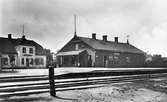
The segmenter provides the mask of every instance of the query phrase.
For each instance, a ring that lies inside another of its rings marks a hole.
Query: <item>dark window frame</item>
[[[22,49],[22,53],[26,53],[26,47],[23,47]]]
[[[33,54],[34,50],[33,52],[33,48],[29,48],[29,53],[32,54]]]
[[[24,58],[21,59],[21,64],[24,65],[25,61],[24,63]]]

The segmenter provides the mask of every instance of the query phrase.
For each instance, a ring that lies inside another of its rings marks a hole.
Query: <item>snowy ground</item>
[[[102,87],[89,89],[81,90],[73,90],[69,91],[57,92],[57,97],[52,97],[47,93],[41,94],[37,94],[25,96],[16,96],[4,99],[0,98],[0,102],[167,102],[167,77],[163,77],[165,78],[161,78],[152,80],[147,80],[142,82],[128,83],[118,84],[114,84],[106,85]],[[23,76],[30,75],[48,75],[48,69],[28,69],[22,70],[24,69],[20,70],[15,70],[15,72],[12,72],[0,73],[0,77],[9,76],[20,76],[25,75]],[[71,72],[86,72],[94,70],[107,70],[107,68],[96,68],[98,69],[92,68],[84,68],[80,69],[76,68],[56,68],[55,71],[55,75],[63,74]],[[116,69],[111,69],[114,70],[118,70]]]
[[[58,94],[56,95],[60,97],[56,99],[56,102],[167,102],[167,78],[163,78],[159,79],[153,80],[148,81],[131,83],[117,84],[113,84],[107,85],[103,87],[91,89],[83,90],[78,90],[62,92],[56,93]],[[62,99],[60,98],[64,98],[64,100]]]
[[[98,70],[114,70],[112,71],[119,70],[136,70],[141,69],[139,70],[153,69],[157,69],[155,68],[137,68],[139,69],[135,68],[95,68],[89,67],[91,68],[85,68],[71,67],[67,67],[65,68],[57,68],[53,69],[55,70],[55,75],[57,75],[69,73],[85,72],[88,72]],[[0,73],[0,77],[9,76],[19,76],[34,75],[48,75],[48,69],[14,69],[14,72],[11,71],[11,69],[4,69],[2,70],[7,72],[5,73]]]
[[[143,82],[128,83],[116,84],[112,84],[106,85],[102,87],[89,89],[81,90],[73,90],[69,91],[57,92],[57,97],[55,98],[50,96],[49,93],[39,94],[32,95],[26,96],[13,97],[4,99],[1,99],[1,102],[167,102],[167,79],[166,77],[164,78],[156,79],[152,80],[148,80]]]

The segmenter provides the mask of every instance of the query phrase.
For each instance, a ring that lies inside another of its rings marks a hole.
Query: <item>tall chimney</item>
[[[115,41],[115,43],[118,43],[118,37],[114,37]]]
[[[12,39],[12,34],[8,34],[8,39]]]
[[[107,41],[107,35],[103,35],[103,41]]]
[[[96,33],[92,33],[92,39],[96,39]]]

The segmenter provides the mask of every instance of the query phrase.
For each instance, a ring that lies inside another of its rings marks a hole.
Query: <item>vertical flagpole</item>
[[[22,33],[22,36],[24,36],[24,23],[23,26],[22,31],[23,29]]]
[[[77,29],[76,26],[76,15],[74,15],[74,36],[77,36],[76,29]]]

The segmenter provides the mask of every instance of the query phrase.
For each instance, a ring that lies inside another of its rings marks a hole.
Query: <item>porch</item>
[[[78,50],[76,51],[70,51],[64,52],[60,52],[57,54],[57,58],[59,67],[87,67],[91,65],[91,59],[90,54],[89,56],[86,50]]]

